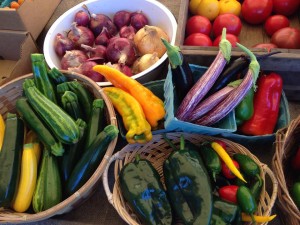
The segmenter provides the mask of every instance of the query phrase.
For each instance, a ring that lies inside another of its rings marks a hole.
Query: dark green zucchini
[[[104,156],[109,145],[113,139],[117,137],[119,131],[116,126],[112,125],[107,125],[103,130],[103,131],[98,134],[95,139],[76,164],[72,172],[66,185],[66,192],[68,196],[74,193],[85,184],[95,171],[101,162]]]
[[[79,104],[78,98],[76,94],[74,92],[70,91],[65,91],[61,98],[62,106],[65,111],[75,120],[80,119],[78,118],[83,119],[83,113],[80,105]]]
[[[54,83],[54,84],[59,85],[57,84],[63,83],[68,81],[67,77],[59,70],[55,67],[52,68],[52,69],[48,71],[48,74],[50,78]]]
[[[0,207],[6,207],[10,206],[17,188],[19,180],[21,163],[22,151],[23,147],[24,135],[24,124],[22,120],[18,118],[16,114],[8,113],[5,123],[5,128],[3,144],[0,154]]]

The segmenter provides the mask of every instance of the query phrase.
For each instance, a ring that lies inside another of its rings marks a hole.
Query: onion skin
[[[70,32],[68,34],[68,38],[73,42],[75,46],[79,46],[82,44],[91,46],[94,44],[95,38],[95,37],[92,31],[88,28],[84,26],[79,26],[74,22],[72,24]]]
[[[138,58],[134,63],[132,67],[132,70],[133,74],[136,74],[141,72],[147,69],[158,61],[159,59],[156,52],[152,53],[154,54],[146,54]]]
[[[101,33],[104,27],[106,27],[108,31],[109,34],[113,36],[117,34],[117,28],[110,18],[107,16],[103,14],[92,14],[91,17],[89,26],[92,31],[96,37]]]
[[[125,26],[121,27],[120,31],[119,32],[120,37],[125,38],[126,38],[133,41],[134,39],[134,37],[136,33],[136,29],[132,26],[131,25],[129,26]]]
[[[128,26],[130,24],[131,14],[129,11],[123,10],[119,10],[121,11],[116,12],[113,17],[113,22],[117,27],[119,30],[124,26]]]
[[[99,35],[96,37],[95,42],[96,45],[100,45],[107,46],[107,45],[109,41],[112,37],[108,32],[108,31],[106,27],[104,27]]]
[[[134,43],[140,55],[149,54],[156,52],[158,57],[160,58],[166,52],[166,48],[162,41],[161,42],[161,38],[163,38],[169,42],[169,38],[167,34],[160,28],[159,27],[146,25],[142,29],[138,30],[135,36],[134,37]]]
[[[105,46],[101,45],[94,45],[93,47],[86,45],[81,45],[81,48],[85,50],[89,58],[92,58],[103,59],[105,62],[106,58],[106,50],[107,48]]]
[[[145,26],[149,24],[148,18],[147,18],[145,14],[144,14],[140,11],[138,11],[131,14],[131,16],[130,25],[134,27],[137,31],[144,27]]]
[[[90,17],[88,13],[83,10],[78,10],[80,11],[76,12],[74,19],[74,22],[78,23],[77,24],[77,25],[82,26],[83,26],[87,27],[90,22]]]
[[[73,67],[77,67],[79,66],[84,62],[88,60],[88,58],[86,54],[83,51],[79,50],[73,50],[69,51],[66,51],[65,55],[62,57],[61,62],[61,68],[65,70],[69,70],[67,69]]]
[[[60,33],[56,34],[54,42],[54,49],[57,55],[61,57],[67,52],[65,51],[73,50],[75,47],[73,43],[69,38],[64,36]]]

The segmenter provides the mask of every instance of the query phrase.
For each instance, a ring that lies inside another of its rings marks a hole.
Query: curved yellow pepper
[[[4,137],[5,127],[5,123],[3,118],[1,114],[0,115],[0,152],[2,147]]]
[[[162,100],[155,95],[154,95],[152,91],[147,88],[137,81],[127,76],[123,73],[116,69],[105,65],[97,65],[93,67],[93,70],[101,74],[116,87],[120,88],[127,92],[135,98],[140,104],[145,114],[147,120],[153,129],[156,129],[158,125],[158,122],[164,118],[165,114],[164,104]]]
[[[254,215],[254,218],[257,223],[263,223],[272,221],[276,216],[276,214],[275,214],[271,216],[260,216]],[[242,221],[245,222],[252,222],[252,220],[251,216],[244,213],[242,213]]]
[[[121,116],[122,117],[125,129],[127,130],[126,139],[130,144],[137,143],[145,143],[151,140],[152,138],[151,126],[146,119],[143,110],[140,105],[138,101],[132,96],[128,93],[119,88],[115,87],[106,87],[102,89],[107,96],[108,96],[111,101],[113,105]]]

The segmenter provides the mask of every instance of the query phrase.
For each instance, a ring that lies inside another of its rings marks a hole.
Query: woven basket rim
[[[110,159],[104,171],[102,178],[103,182],[102,183],[107,196],[108,200],[117,212],[122,219],[129,224],[136,225],[140,224],[136,221],[136,217],[133,212],[128,212],[126,208],[118,186],[118,174],[117,167],[123,166],[127,163],[133,159],[136,154],[144,153],[148,154],[149,152],[154,150],[160,143],[163,139],[163,134],[157,134],[153,135],[153,139],[148,143],[143,145],[139,144],[129,144],[119,151],[114,154]],[[179,132],[171,132],[167,133],[168,137],[172,140],[179,139],[180,135],[184,135],[185,139],[190,138],[212,140],[221,140],[228,144],[230,148],[235,147],[241,149],[241,152],[245,152],[252,157],[254,161],[258,164],[261,169],[262,178],[264,179],[266,175],[270,178],[273,187],[272,192],[269,197],[268,192],[262,201],[262,196],[260,200],[261,206],[263,209],[264,207],[263,211],[258,212],[259,215],[268,216],[270,215],[273,207],[277,198],[278,184],[277,180],[272,171],[267,165],[259,161],[257,157],[251,153],[248,149],[240,144],[231,141],[224,138],[193,133]],[[108,171],[113,163],[115,161],[114,170],[114,178],[113,187],[109,187],[109,183],[110,178],[108,175]],[[266,225],[268,222],[260,224]],[[151,146],[154,146],[152,150],[151,151]],[[164,153],[158,152],[159,155]],[[149,154],[156,154],[152,152]]]
[[[56,215],[64,214],[70,211],[80,203],[86,199],[95,186],[99,182],[104,170],[109,158],[110,158],[114,151],[117,142],[118,136],[109,144],[106,153],[103,159],[99,165],[96,170],[86,183],[77,191],[72,195],[65,199],[63,201],[49,209],[38,213],[17,213],[10,209],[0,208],[0,224],[5,223],[15,223],[13,224],[22,223],[35,222],[44,220]],[[75,72],[71,72],[64,70],[60,70],[62,73],[72,79],[76,79],[87,84],[92,88],[94,93],[101,96],[105,102],[108,114],[106,115],[110,124],[114,125],[118,128],[117,122],[116,115],[112,104],[109,99],[103,91],[101,87],[95,82],[91,79],[85,76]],[[25,79],[33,76],[33,73],[28,73],[6,83],[0,86],[0,90],[7,88]]]
[[[278,199],[278,205],[285,215],[282,219],[292,225],[296,225],[300,224],[300,211],[297,207],[290,194],[286,178],[286,174],[285,174],[283,162],[286,160],[288,160],[292,150],[292,146],[295,141],[297,137],[295,135],[296,129],[300,129],[300,115],[292,120],[289,125],[279,130],[276,134],[276,143],[275,153],[272,160],[272,167],[277,180],[279,184]]]

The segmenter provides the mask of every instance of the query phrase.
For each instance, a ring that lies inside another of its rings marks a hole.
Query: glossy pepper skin
[[[183,220],[184,224],[189,225],[209,225],[212,211],[212,194],[209,176],[198,152],[185,148],[183,135],[182,135],[179,150],[176,148],[165,161],[163,166],[163,170],[167,192],[174,210],[179,217]]]
[[[237,200],[238,204],[241,209],[241,211],[251,216],[253,222],[255,222],[254,215],[254,214],[257,210],[257,205],[256,201],[248,187],[242,185],[242,186],[239,187],[237,191]]]
[[[258,79],[257,85],[258,87],[254,95],[254,112],[252,117],[248,120],[243,123],[239,128],[242,133],[248,135],[265,135],[273,133],[277,122],[278,117],[281,98],[283,82],[281,76],[278,74],[273,72],[267,75],[261,75]]]
[[[254,110],[254,106],[253,102],[254,96],[254,88],[252,87],[248,92],[244,98],[237,106],[235,109],[235,117],[237,125],[238,126],[240,126],[244,121],[248,120],[252,117]]]
[[[126,136],[126,140],[131,144],[136,143],[145,143],[151,140],[152,138],[151,126],[146,119],[143,110],[140,105],[133,96],[119,88],[113,87],[106,87],[102,89],[107,95],[111,101],[113,105],[122,117],[125,129],[127,130]]]
[[[172,213],[171,206],[167,197],[166,193],[160,180],[160,177],[158,173],[149,161],[145,159],[140,159],[139,155],[137,155],[136,160],[132,162],[125,165],[120,172],[119,177],[121,190],[124,197],[137,214],[140,219],[147,225],[172,225]]]

